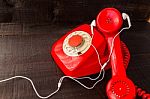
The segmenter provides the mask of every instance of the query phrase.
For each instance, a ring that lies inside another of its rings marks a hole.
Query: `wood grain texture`
[[[49,22],[47,23],[54,22],[62,22],[73,23],[77,24],[76,23],[88,22],[89,20],[93,20],[99,12],[101,10],[104,8],[109,7],[114,7],[121,11],[121,12],[125,12],[129,14],[132,20],[137,21],[142,21],[148,19],[150,15],[150,4],[149,0],[109,0],[105,1],[101,0],[68,0],[70,1],[66,0],[0,0],[0,22],[11,23],[9,22],[26,23],[38,23]]]
[[[57,66],[49,53],[51,49],[53,43],[69,30],[71,30],[74,26],[50,25],[46,25],[44,24],[39,26],[32,24],[1,24],[0,31],[1,36],[0,39],[0,79],[4,79],[16,75],[21,75],[26,76],[32,79],[39,93],[43,96],[45,96],[54,91],[57,87],[57,83],[59,79],[63,74]],[[150,80],[149,78],[150,74],[150,45],[150,33],[149,35],[150,28],[150,24],[144,23],[143,21],[139,23],[134,23],[132,29],[127,31],[124,31],[121,36],[123,41],[127,44],[131,53],[131,60],[127,72],[129,77],[133,80],[135,84],[150,92],[150,84],[149,86]],[[50,99],[106,99],[105,87],[107,83],[111,76],[111,72],[110,70],[106,72],[105,79],[101,82],[92,90],[87,90],[82,87],[73,81],[68,79],[64,80],[62,88],[59,92]],[[23,79],[16,79],[4,83],[0,83],[0,99],[39,99],[35,94],[29,82]],[[81,81],[90,86],[93,82],[86,80]],[[97,75],[92,75],[93,78]]]

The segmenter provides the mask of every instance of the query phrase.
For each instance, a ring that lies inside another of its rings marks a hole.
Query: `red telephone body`
[[[100,67],[98,63],[97,56],[93,48],[91,47],[89,48],[87,52],[79,56],[69,56],[64,53],[63,48],[63,43],[65,38],[71,33],[77,31],[84,31],[90,34],[91,37],[91,30],[89,25],[88,24],[84,24],[76,28],[69,32],[61,38],[56,42],[54,44],[52,48],[51,54],[56,62],[60,68],[64,73],[65,75],[74,77],[78,77],[85,76],[97,73],[100,71]],[[97,49],[101,57],[101,62],[103,63],[105,62],[107,58],[104,53],[105,53],[106,43],[103,36],[95,29],[94,30],[95,35],[92,42],[93,44]],[[110,68],[110,65],[109,67],[106,68]]]

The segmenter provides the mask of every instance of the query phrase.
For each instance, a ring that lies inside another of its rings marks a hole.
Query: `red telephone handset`
[[[125,68],[124,67],[123,58],[120,41],[119,35],[117,35],[118,31],[120,28],[122,24],[122,17],[119,11],[113,8],[107,8],[103,10],[99,13],[99,14],[96,21],[97,22],[97,26],[100,31],[102,31],[103,35],[104,35],[107,42],[109,51],[111,50],[113,39],[114,41],[114,43],[113,50],[111,56],[112,75],[112,77],[110,81],[108,82],[106,90],[107,94],[110,99],[134,99],[136,95],[135,86],[131,80],[127,77]],[[114,36],[116,36],[115,39],[114,38]]]

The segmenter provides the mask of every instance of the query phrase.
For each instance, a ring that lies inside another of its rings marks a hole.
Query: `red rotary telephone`
[[[93,28],[94,36],[91,30],[91,26],[87,24],[84,24],[68,32],[53,45],[51,53],[54,59],[60,68],[64,73],[65,75],[73,77],[79,77],[86,76],[97,73],[102,69],[99,65],[99,64],[95,50],[91,46],[92,44],[96,48],[101,60],[99,61],[103,64],[106,62],[109,56],[108,54],[111,50],[112,45],[112,41],[114,44],[110,59],[111,62],[104,68],[106,70],[112,68],[112,77],[110,81],[108,83],[106,88],[107,96],[111,99],[134,99],[136,95],[136,88],[132,81],[127,77],[126,73],[126,69],[128,65],[130,57],[130,55],[128,49],[125,44],[121,41],[120,42],[119,34],[118,32],[122,25],[123,21],[123,19],[127,19],[128,20],[129,28],[131,25],[130,20],[128,16],[124,13],[123,13],[122,17],[120,12],[114,8],[104,8],[98,15],[96,19],[96,26]],[[114,40],[114,36],[116,36],[115,38]],[[147,96],[144,97],[148,97],[148,94]]]

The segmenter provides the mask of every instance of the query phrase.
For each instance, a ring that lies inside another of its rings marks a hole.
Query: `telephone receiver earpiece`
[[[131,80],[127,77],[125,67],[124,69],[123,58],[122,51],[121,49],[120,38],[118,34],[119,33],[118,31],[121,27],[123,22],[122,17],[124,20],[127,19],[129,26],[128,28],[132,27],[131,26],[131,24],[129,16],[127,14],[123,13],[121,17],[121,14],[117,9],[113,8],[106,8],[100,12],[96,20],[96,23],[97,27],[102,33],[104,35],[108,45],[108,50],[111,51],[112,47],[112,41],[113,43],[113,49],[110,58],[110,60],[112,68],[112,77],[110,81],[108,83],[106,89],[107,95],[109,99],[134,99],[135,97],[135,86]]]

